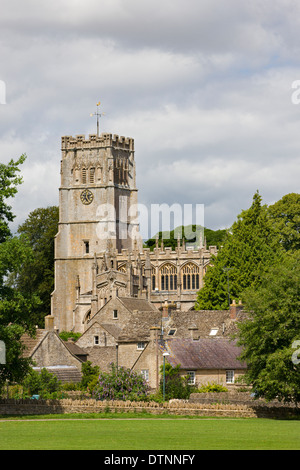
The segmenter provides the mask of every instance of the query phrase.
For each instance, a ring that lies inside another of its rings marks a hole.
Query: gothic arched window
[[[200,267],[193,263],[187,263],[182,269],[181,271],[182,275],[182,286],[183,290],[199,290],[200,286]]]
[[[155,291],[156,285],[156,270],[153,266],[151,269],[151,281],[152,291]]]
[[[164,264],[160,270],[160,290],[165,291],[172,291],[177,289],[177,267],[169,263],[168,264]]]

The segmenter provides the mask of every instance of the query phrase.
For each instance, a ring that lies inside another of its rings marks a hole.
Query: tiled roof
[[[162,325],[165,338],[167,338],[168,334],[171,329],[176,330],[175,337],[187,338],[191,338],[191,331],[188,329],[195,326],[198,330],[197,334],[202,338],[210,338],[211,329],[216,328],[216,337],[231,337],[237,330],[237,321],[230,318],[230,314],[228,310],[220,311],[180,311],[172,310],[168,318],[164,319],[161,312],[157,310],[152,312],[146,311],[139,311],[132,314],[128,322],[119,336],[118,340],[123,341],[149,340],[150,336],[150,328]]]
[[[72,354],[76,356],[81,356],[86,355],[88,354],[73,341],[65,341],[63,342],[66,347],[70,352]]]
[[[34,337],[32,337],[28,334],[26,333],[21,337],[21,341],[23,344],[25,348],[23,353],[23,357],[30,357],[34,351],[35,349],[39,344],[45,337],[47,335],[48,331],[43,329],[37,329]]]
[[[142,311],[155,311],[157,310],[153,304],[145,299],[141,299],[132,297],[119,297],[120,301],[125,305],[125,307],[131,311],[135,310]]]
[[[193,370],[200,369],[246,369],[246,365],[239,361],[237,358],[240,354],[242,350],[235,342],[225,338],[201,338],[197,341],[187,338],[172,338],[165,342],[164,350],[170,353],[168,357],[168,362],[174,367],[178,364],[180,364],[182,369],[189,369]]]
[[[56,376],[58,380],[62,382],[63,383],[77,383],[81,381],[82,376],[81,372],[78,368],[69,366],[71,367],[64,366],[66,367],[45,367],[49,373],[50,373]],[[40,368],[34,367],[34,369],[39,371],[42,369]]]

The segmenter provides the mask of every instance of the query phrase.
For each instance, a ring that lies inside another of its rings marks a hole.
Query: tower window
[[[88,249],[90,248],[89,245],[89,241],[84,241],[85,251],[86,254],[88,254],[90,250]]]
[[[94,183],[95,181],[95,168],[90,168],[90,183]]]
[[[86,168],[83,168],[82,171],[82,183],[85,184],[86,184],[87,180],[87,173]]]

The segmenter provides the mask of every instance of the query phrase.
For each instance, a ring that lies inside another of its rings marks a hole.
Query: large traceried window
[[[183,290],[199,290],[200,286],[200,267],[193,263],[187,263],[182,269],[182,286]]]
[[[172,291],[177,289],[177,270],[176,266],[173,265],[169,263],[164,265],[163,266],[160,270],[160,290],[163,291]]]

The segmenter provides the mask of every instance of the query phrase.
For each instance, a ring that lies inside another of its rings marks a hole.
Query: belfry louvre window
[[[95,168],[90,168],[90,183],[94,183],[95,181]]]
[[[172,291],[177,289],[177,270],[176,266],[173,265],[168,263],[163,266],[160,271],[160,290],[165,291]]]
[[[187,263],[182,269],[182,284],[183,290],[199,290],[200,286],[200,267],[193,263]]]
[[[82,183],[85,184],[86,184],[87,180],[87,172],[86,168],[82,168]]]

